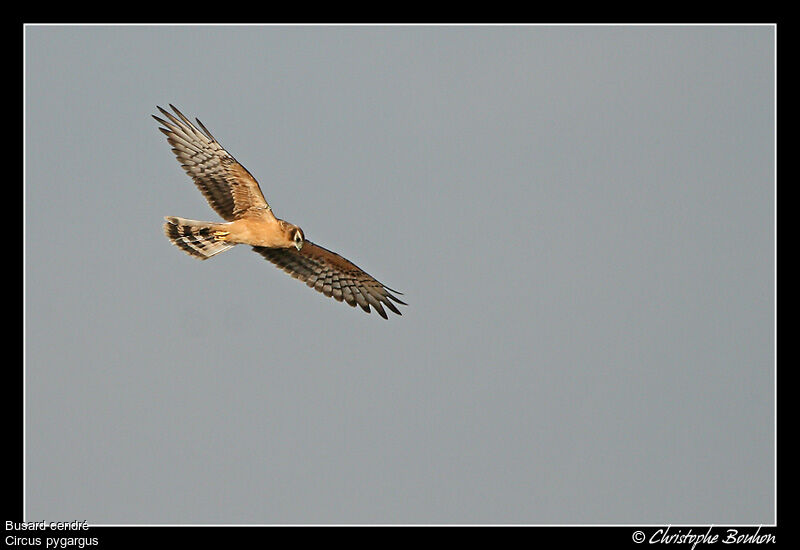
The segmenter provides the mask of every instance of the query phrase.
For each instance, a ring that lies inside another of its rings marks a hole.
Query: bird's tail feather
[[[185,219],[177,217],[166,217],[164,227],[166,236],[172,243],[191,256],[203,260],[207,259],[234,246],[224,241],[224,230],[219,224]]]

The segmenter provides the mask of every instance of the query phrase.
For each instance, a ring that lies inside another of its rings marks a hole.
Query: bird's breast
[[[277,220],[271,219],[247,217],[229,223],[229,229],[230,235],[227,241],[239,244],[245,244],[253,246],[276,247],[286,248],[293,245],[292,241],[288,238]]]

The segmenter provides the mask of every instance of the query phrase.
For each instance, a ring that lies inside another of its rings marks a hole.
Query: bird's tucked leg
[[[220,241],[225,241],[230,232],[224,231],[214,231],[213,233],[215,240]]]

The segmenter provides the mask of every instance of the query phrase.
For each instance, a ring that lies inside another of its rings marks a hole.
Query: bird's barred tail
[[[173,217],[166,217],[164,226],[165,234],[172,243],[193,257],[204,260],[235,246],[224,241],[224,231],[220,231],[216,224]]]

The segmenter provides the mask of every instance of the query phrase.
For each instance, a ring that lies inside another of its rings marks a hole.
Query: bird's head
[[[298,251],[301,250],[305,241],[304,234],[301,228],[283,220],[279,220],[280,225],[286,240],[286,248],[295,247]]]
[[[295,226],[292,231],[291,234],[292,241],[297,250],[300,251],[302,248],[305,241],[303,232],[300,228]]]

